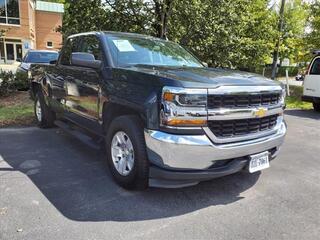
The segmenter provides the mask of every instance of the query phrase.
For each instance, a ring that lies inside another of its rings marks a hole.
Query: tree
[[[251,1],[247,0],[221,0],[217,1],[205,0],[183,0],[174,6],[169,29],[169,38],[179,42],[198,55],[202,61],[206,61],[210,66],[227,67],[235,67],[249,70],[253,70],[258,66],[264,64],[266,58],[270,56],[271,44],[274,34],[275,18],[271,10],[267,9],[268,1],[264,0]]]
[[[308,4],[301,0],[290,0],[285,4],[284,15],[284,23],[283,30],[281,36],[281,42],[279,55],[280,61],[280,66],[282,65],[282,61],[286,58],[293,62],[297,63],[303,61],[301,57],[305,55],[306,53],[304,38],[305,36],[305,31],[307,23],[308,14],[309,6]]]
[[[65,39],[69,35],[81,32],[94,31],[105,30],[109,23],[110,19],[107,15],[101,0],[65,0],[65,12],[63,18],[63,25],[59,27],[58,31],[62,32]]]
[[[307,50],[312,51],[310,50],[320,49],[320,1],[315,1],[310,7],[310,14],[308,18],[308,30],[309,30],[304,40],[307,44]],[[307,55],[309,60],[311,55]]]
[[[278,32],[278,36],[277,36],[275,48],[273,54],[272,72],[271,78],[274,79],[275,79],[277,70],[277,64],[279,56],[279,53],[281,41],[281,35],[283,31],[284,19],[284,18],[285,0],[281,0],[281,5],[279,15]]]

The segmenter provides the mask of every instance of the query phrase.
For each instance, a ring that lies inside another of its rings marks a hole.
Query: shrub
[[[276,76],[277,78],[281,77],[285,77],[286,75],[286,69],[288,69],[288,73],[289,77],[293,77],[297,75],[303,68],[301,67],[291,67],[293,66],[287,67],[282,66],[277,68],[277,72]],[[269,78],[270,78],[272,74],[272,70],[271,66],[267,66],[269,67],[265,67],[265,76]],[[263,70],[264,67],[260,66],[260,67],[255,69],[255,72],[259,74],[262,74]]]
[[[0,69],[0,96],[6,96],[15,91],[22,90],[27,90],[29,86],[28,80],[26,75],[22,73],[20,73],[14,74],[13,72],[9,71],[10,72],[2,71]]]

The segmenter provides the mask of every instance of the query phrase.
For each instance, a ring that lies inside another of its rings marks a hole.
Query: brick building
[[[33,0],[0,0],[0,30],[5,30],[4,35],[0,37],[0,63],[13,63],[18,58],[22,58],[29,49],[48,50],[57,50],[61,48],[62,40],[61,34],[56,32],[56,28],[62,25],[62,20],[64,8],[62,4]]]

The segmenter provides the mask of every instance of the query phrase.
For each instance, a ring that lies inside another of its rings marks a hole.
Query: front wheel
[[[313,102],[313,107],[315,111],[320,112],[320,103]]]
[[[54,126],[55,115],[53,111],[45,103],[43,95],[39,92],[38,92],[35,97],[34,104],[34,110],[35,118],[39,127],[42,128],[49,128]]]
[[[118,184],[127,189],[137,189],[141,190],[148,187],[149,171],[149,164],[146,151],[145,138],[144,140],[143,128],[141,121],[137,116],[129,115],[118,117],[112,121],[107,131],[106,142],[107,159],[109,167],[113,177]]]

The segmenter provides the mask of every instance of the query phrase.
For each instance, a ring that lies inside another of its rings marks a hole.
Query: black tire
[[[116,182],[121,186],[127,189],[131,189],[142,190],[148,187],[149,173],[149,162],[147,157],[146,148],[143,130],[143,127],[139,118],[139,117],[132,115],[124,115],[126,116],[121,116],[114,119],[107,130],[106,137],[106,147],[107,161],[112,175]],[[121,175],[117,170],[113,162],[111,154],[111,146],[112,140],[115,134],[120,131],[124,132],[131,140],[134,152],[134,163],[132,168],[128,175],[126,176]]]
[[[40,128],[50,128],[54,126],[55,116],[55,114],[45,102],[44,97],[42,93],[38,91],[34,98],[34,112],[35,118],[37,123]],[[37,112],[37,104],[40,104],[41,113],[41,117],[38,117]]]
[[[317,103],[313,102],[313,107],[315,111],[320,112],[320,103]]]

